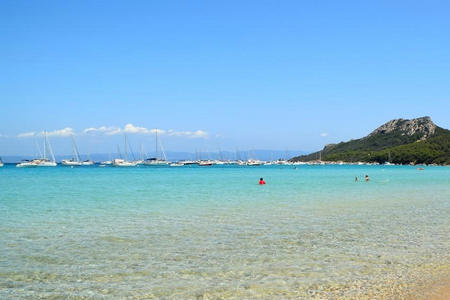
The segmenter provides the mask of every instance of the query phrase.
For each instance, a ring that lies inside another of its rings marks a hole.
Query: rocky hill
[[[442,164],[450,164],[450,131],[439,127],[434,124],[430,117],[423,117],[409,120],[401,119],[392,120],[384,124],[365,137],[355,140],[325,146],[323,150],[303,156],[294,157],[291,161],[310,161],[319,159],[320,156],[323,161],[337,161],[354,162],[358,161],[369,162],[377,162],[382,163],[387,162],[405,164],[413,163]]]

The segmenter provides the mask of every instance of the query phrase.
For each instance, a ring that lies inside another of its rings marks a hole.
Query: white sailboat
[[[24,168],[35,167],[37,166],[38,160],[39,159],[31,159],[33,160],[23,159],[25,160],[20,160],[22,161],[15,166],[17,167]],[[42,157],[42,153],[38,144],[37,140],[35,138],[34,143],[35,141],[35,147],[37,151],[37,153],[35,153],[35,157]]]
[[[43,158],[39,159],[38,161],[37,167],[56,167],[57,165],[53,150],[52,149],[51,145],[49,142],[47,135],[47,134],[44,130],[44,145]],[[47,157],[47,149],[49,152],[51,160]]]
[[[2,160],[0,156],[0,167],[3,167],[4,165],[3,161]]]
[[[73,135],[71,135],[72,145],[72,158],[70,159],[66,159],[61,161],[61,164],[67,166],[81,166],[82,164],[81,160],[80,162],[80,157],[79,152],[74,139]]]
[[[47,134],[44,130],[44,145],[43,157],[32,161],[35,163],[36,167],[56,167],[57,165],[53,151],[48,139]],[[47,151],[49,152],[48,154],[50,154],[50,159],[47,155]]]
[[[259,160],[254,158],[255,156],[254,150],[252,149],[250,153],[249,151],[249,157],[250,157],[245,163],[245,165],[250,166],[259,166],[265,163]]]
[[[112,164],[111,154],[109,154],[109,160],[105,161],[102,161],[100,164],[101,167],[113,165]]]
[[[211,166],[215,163],[211,160],[201,160],[198,162],[198,166]]]
[[[158,157],[158,129],[156,129],[155,132],[155,157],[145,159],[143,163],[145,165],[152,166],[165,165],[169,165],[170,163],[167,159],[163,146],[163,145],[160,141],[161,152],[162,158]]]
[[[137,166],[137,163],[132,161],[128,161],[128,153],[127,148],[128,150],[128,143],[127,136],[128,135],[124,134],[124,138],[125,150],[124,149],[125,155],[125,159],[119,158],[114,159],[112,162],[112,166],[117,167],[133,167]],[[121,156],[119,146],[118,147],[119,156]]]

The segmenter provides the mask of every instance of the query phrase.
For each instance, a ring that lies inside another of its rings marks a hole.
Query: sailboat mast
[[[160,143],[161,145],[160,144],[161,147],[162,157],[164,161],[167,161],[167,159],[165,151],[162,143]]]
[[[38,152],[38,154],[37,152],[38,158],[42,158],[42,154],[41,149],[38,142],[36,136],[34,140],[36,148]]]
[[[78,149],[74,139],[73,133],[71,136],[72,142],[73,153],[74,157],[78,163],[80,161],[80,157]]]
[[[56,161],[53,150],[52,149],[51,145],[48,140],[46,136],[46,140],[48,144],[48,146],[53,163],[54,162],[56,162]]]
[[[120,160],[122,157],[119,144],[118,143],[117,148],[118,153]]]
[[[46,131],[44,131],[44,145],[43,158],[46,159],[46,146],[47,142],[46,142],[47,140],[46,135]]]
[[[128,161],[128,156],[127,141],[127,136],[124,132],[124,140],[125,146],[124,144],[125,150],[124,150],[125,152],[125,160]]]
[[[158,130],[156,127],[155,132],[155,158],[158,159]]]

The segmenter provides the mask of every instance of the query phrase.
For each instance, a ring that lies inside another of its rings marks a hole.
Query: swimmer
[[[355,177],[355,182],[358,182],[358,177]]]
[[[263,178],[260,178],[259,184],[261,185],[265,185],[266,183]]]
[[[365,177],[365,181],[368,182],[370,181],[370,179],[368,175],[366,173]]]

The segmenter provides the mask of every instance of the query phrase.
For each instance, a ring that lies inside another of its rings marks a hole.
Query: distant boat
[[[169,165],[170,163],[167,159],[162,143],[160,141],[161,152],[162,158],[158,157],[158,133],[157,135],[158,129],[156,129],[155,132],[155,157],[145,159],[143,162],[144,165],[151,166],[165,165]]]
[[[184,166],[184,163],[180,162],[175,162],[177,163],[172,163],[171,162],[170,167],[179,167]]]
[[[43,155],[41,158],[30,160],[32,161],[26,160],[25,160],[16,165],[16,167],[56,167],[57,165],[53,151],[48,139],[47,134],[48,133],[44,132],[44,148]],[[48,154],[50,154],[51,160],[47,157],[47,151],[49,152]]]
[[[34,160],[22,160],[21,162],[16,165],[16,167],[35,167],[37,166],[37,162]]]
[[[132,167],[137,166],[137,163],[135,162],[133,162],[122,159],[118,158],[120,159],[115,159],[112,161],[112,165],[116,167]]]
[[[3,167],[4,165],[3,161],[2,160],[0,156],[0,167]]]
[[[391,162],[392,161],[391,158],[391,154],[389,150],[388,152],[388,161],[383,164],[385,165],[390,166],[392,165],[396,165]]]
[[[72,158],[70,159],[66,159],[61,161],[61,164],[67,166],[81,166],[82,164],[81,160],[80,162],[80,157],[78,149],[74,139],[73,135],[71,135],[72,147]]]
[[[111,159],[112,155],[110,153],[109,156],[109,160],[104,161],[100,163],[100,166],[108,166],[112,165],[112,157]]]
[[[213,161],[209,160],[202,160],[198,162],[198,165],[201,166],[211,166],[215,163]]]
[[[48,133],[44,132],[44,149],[43,153],[44,157],[38,160],[37,168],[38,167],[56,167],[57,165],[53,151],[48,139],[47,134]],[[50,160],[47,156],[47,149],[49,153],[52,160]]]
[[[263,162],[259,160],[249,159],[249,161],[248,159],[246,163],[245,161],[245,165],[250,166],[259,166],[263,164]]]
[[[185,160],[180,162],[184,163],[182,164],[185,165],[195,165],[200,163],[197,161],[189,160]]]
[[[128,135],[124,134],[124,143],[125,151],[124,149],[125,155],[125,159],[119,158],[114,159],[112,162],[112,166],[117,167],[133,167],[137,166],[137,162],[132,161],[128,161],[128,153],[127,148],[128,150],[128,143],[127,136]],[[118,146],[119,157],[120,155],[120,150]]]
[[[112,161],[108,160],[109,161],[104,161],[100,163],[100,166],[103,166],[112,165]]]
[[[83,166],[91,166],[95,164],[95,162],[88,159],[89,160],[82,161],[81,164]]]

